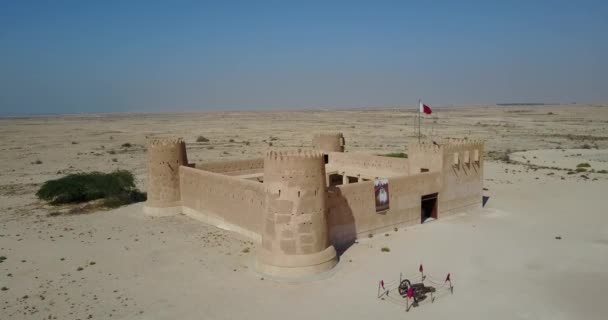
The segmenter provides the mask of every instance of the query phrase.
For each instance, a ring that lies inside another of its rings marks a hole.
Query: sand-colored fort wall
[[[264,162],[263,158],[256,158],[254,159],[237,160],[221,161],[217,161],[205,162],[197,163],[195,167],[202,170],[218,173],[224,173],[244,171],[263,170]]]
[[[325,153],[332,152],[344,152],[345,148],[345,140],[342,133],[334,132],[326,132],[324,133],[318,133],[313,136],[312,142],[313,148],[320,151]]]
[[[427,170],[430,172],[437,172],[442,170],[443,166],[443,149],[433,144],[419,144],[416,142],[410,142],[408,146],[409,174],[416,174],[421,173],[423,169]]]
[[[225,229],[234,231],[259,241],[263,221],[264,223],[265,191],[262,183],[242,179],[212,172],[181,166],[180,170],[181,196],[184,213],[194,218]]]
[[[397,172],[406,176],[409,172],[409,166],[408,159],[372,155],[363,153],[351,153],[331,152],[329,155],[328,165],[339,167],[359,167],[365,169]]]
[[[439,201],[440,217],[467,210],[481,207],[482,200],[483,178],[483,170],[484,162],[483,160],[484,146],[483,142],[475,141],[457,140],[459,141],[453,141],[448,145],[442,146],[443,151],[442,160],[443,164],[442,175],[442,189],[439,195]]]
[[[336,248],[341,249],[348,245],[358,237],[366,236],[370,233],[374,234],[398,227],[416,224],[420,223],[421,213],[421,196],[439,192],[441,185],[441,176],[439,172],[413,175],[389,178],[389,193],[390,209],[384,212],[376,213],[375,209],[374,186],[373,181],[362,182],[354,184],[340,185],[329,191],[328,200],[328,220],[331,242]]]

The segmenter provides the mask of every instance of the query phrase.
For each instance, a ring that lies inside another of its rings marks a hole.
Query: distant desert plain
[[[173,135],[185,138],[190,162],[259,157],[269,148],[310,147],[313,133],[321,131],[342,131],[346,140],[346,150],[382,154],[407,151],[407,142],[416,139],[416,108],[377,108],[330,110],[212,112],[136,114],[92,114],[11,118],[0,119],[0,319],[473,319],[608,319],[608,105],[439,107],[421,120],[424,139],[451,138],[485,139],[484,195],[489,198],[484,208],[360,239],[343,253],[336,268],[325,275],[303,281],[278,281],[255,272],[253,265],[257,244],[239,235],[191,219],[183,215],[168,217],[145,217],[141,202],[111,210],[87,210],[81,206],[50,206],[34,196],[42,183],[71,173],[125,169],[135,173],[139,189],[146,190],[146,140],[151,137]],[[378,282],[398,281],[400,274],[416,274],[421,263],[426,273],[442,278],[450,272],[455,292],[406,311],[400,303],[377,299]]]

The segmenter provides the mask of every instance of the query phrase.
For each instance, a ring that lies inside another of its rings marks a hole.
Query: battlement
[[[420,143],[416,142],[408,144],[408,150],[410,153],[419,152],[442,152],[440,151],[448,152],[461,150],[464,148],[478,149],[482,149],[485,143],[483,140],[471,139],[449,138],[441,139],[437,141],[432,142],[426,141]]]
[[[441,144],[443,149],[446,151],[456,151],[464,149],[482,149],[484,145],[484,140],[458,139],[444,139]]]
[[[148,144],[150,147],[163,146],[167,146],[172,145],[181,144],[185,145],[184,139],[181,137],[153,137],[148,140]]]
[[[289,150],[283,151],[271,150],[266,153],[266,159],[272,161],[283,161],[287,162],[291,161],[295,161],[303,159],[322,159],[323,155],[320,151],[314,150],[306,150],[298,149],[296,150]]]

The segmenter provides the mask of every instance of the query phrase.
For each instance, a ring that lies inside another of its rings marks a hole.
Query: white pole
[[[420,114],[421,99],[419,99],[418,106],[418,139],[419,145],[421,141],[421,112]]]

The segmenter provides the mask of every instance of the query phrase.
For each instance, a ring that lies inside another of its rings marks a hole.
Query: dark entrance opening
[[[437,219],[437,202],[438,192],[433,194],[425,195],[421,197],[421,223],[424,223],[428,218],[432,218]]]
[[[329,159],[329,155],[327,154],[322,155],[324,156],[324,163],[327,164],[328,164]]]
[[[329,177],[329,186],[333,186],[342,185],[343,183],[343,179],[342,175],[338,174],[330,174]]]

